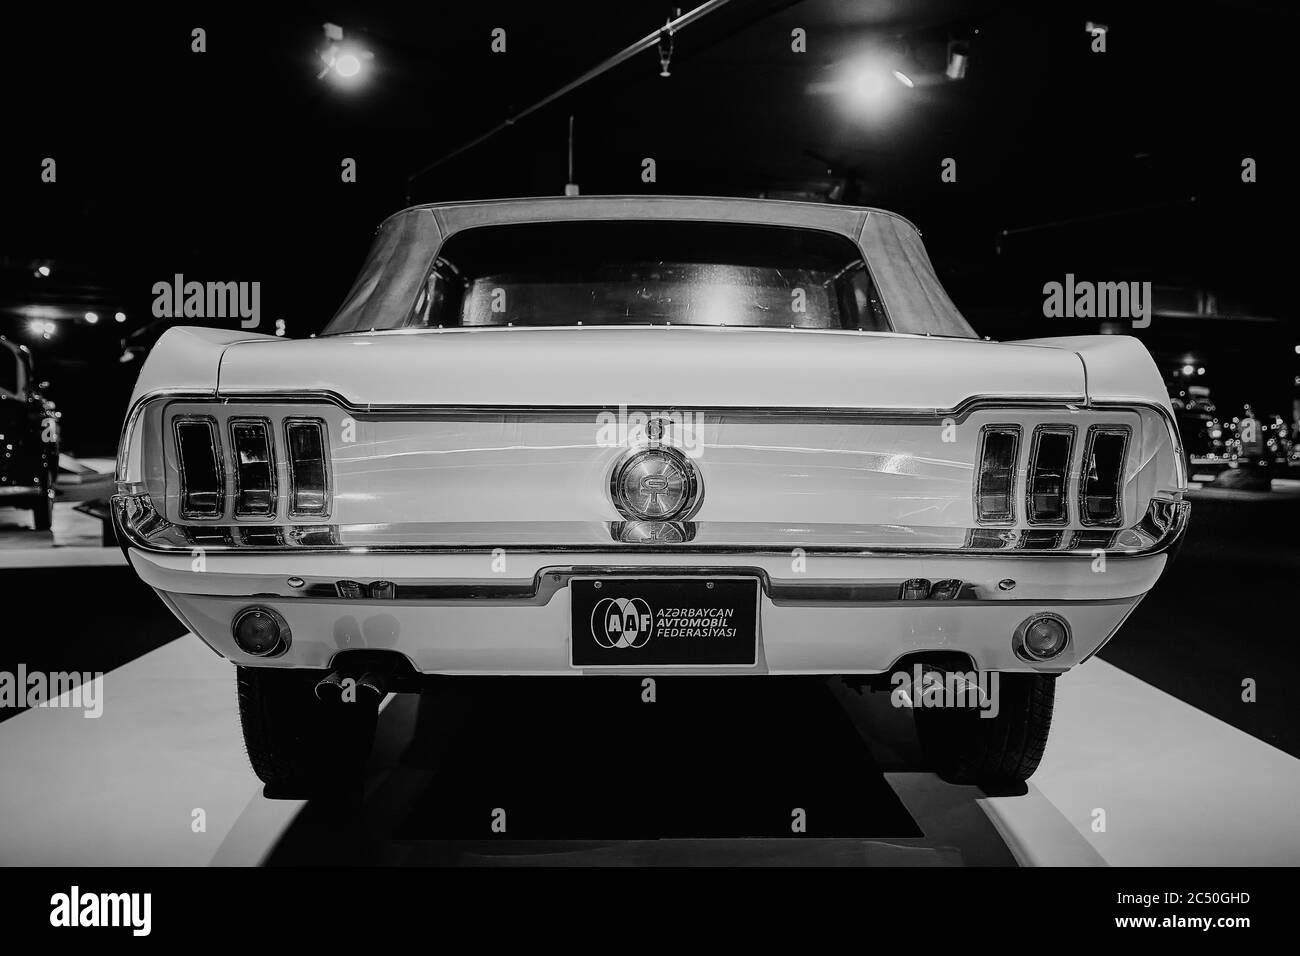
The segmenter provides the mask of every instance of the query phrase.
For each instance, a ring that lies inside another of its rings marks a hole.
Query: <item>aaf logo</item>
[[[644,647],[653,634],[653,617],[646,601],[639,598],[604,598],[598,602],[593,610],[591,622],[591,633],[597,644],[606,649]]]

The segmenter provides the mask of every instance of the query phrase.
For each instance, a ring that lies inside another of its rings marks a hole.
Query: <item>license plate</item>
[[[759,582],[753,577],[613,577],[573,578],[570,583],[572,613],[571,626],[571,663],[578,667],[598,667],[755,665],[757,660]]]

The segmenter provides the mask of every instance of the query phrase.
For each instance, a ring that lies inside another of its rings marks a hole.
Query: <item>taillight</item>
[[[1027,518],[1030,524],[1064,524],[1067,520],[1067,496],[1069,473],[1075,430],[1073,426],[1041,426],[1035,430],[1029,461],[1027,507]]]
[[[1015,516],[1013,499],[1021,431],[1019,425],[990,425],[982,429],[976,481],[976,501],[977,517],[980,522],[1012,522]]]
[[[223,515],[224,499],[224,476],[215,420],[205,417],[177,418],[174,424],[180,485],[179,512],[185,518],[218,518]]]
[[[1129,431],[1125,426],[1094,426],[1089,429],[1086,442],[1080,484],[1081,522],[1086,525],[1118,525],[1122,518],[1123,475]]]
[[[269,424],[265,419],[235,419],[230,422],[231,441],[235,483],[235,517],[269,517],[275,513],[276,487],[274,463]]]
[[[328,514],[328,489],[325,436],[323,422],[317,419],[289,419],[285,424],[290,484],[290,499],[289,512],[291,517],[322,517]]]

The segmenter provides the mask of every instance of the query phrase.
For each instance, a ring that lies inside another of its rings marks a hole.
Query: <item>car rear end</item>
[[[270,676],[327,697],[348,681],[379,694],[445,676],[884,675],[913,660],[960,660],[974,672],[1023,675],[1019,718],[1042,723],[1043,682],[1097,653],[1159,577],[1187,521],[1185,468],[1169,403],[1152,361],[1137,341],[1111,335],[997,344],[976,338],[941,290],[911,225],[879,212],[738,201],[539,201],[410,210],[382,228],[370,263],[324,337],[300,341],[200,330],[169,331],[146,367],[123,437],[114,507],[119,534],[134,567],[197,636],[238,665],[249,700],[265,700]],[[1026,776],[1038,759],[1021,752],[998,773]]]
[[[886,671],[902,656],[921,650],[961,650],[982,670],[1062,670],[1093,654],[1158,578],[1187,510],[1170,418],[1160,405],[1094,399],[1084,393],[1077,352],[977,342],[931,342],[852,334],[819,337],[814,349],[781,332],[660,330],[507,331],[518,343],[475,338],[399,342],[380,335],[308,345],[347,377],[346,353],[370,349],[397,383],[422,366],[440,383],[490,364],[517,383],[537,361],[578,377],[561,357],[583,353],[594,360],[583,388],[593,397],[615,383],[622,354],[688,353],[691,374],[728,376],[731,395],[758,398],[767,366],[801,360],[813,403],[806,406],[704,406],[664,401],[617,406],[343,403],[332,387],[313,395],[240,394],[239,382],[261,380],[263,356],[296,365],[295,349],[251,343],[226,348],[224,395],[160,395],[139,406],[128,437],[140,471],[128,463],[118,507],[134,565],[199,636],[235,662],[323,669],[342,650],[377,648],[400,653],[417,672],[445,674],[581,674],[586,668],[718,668],[737,673],[869,673]],[[654,640],[637,647],[604,647],[583,623],[603,597],[652,600],[656,608],[733,608],[736,635]],[[893,385],[891,370],[930,362],[949,367],[948,383],[932,392],[942,402],[1001,374],[989,366],[1060,369],[1059,397],[986,395],[942,407],[887,407],[911,388]],[[258,652],[239,646],[235,621],[253,605],[271,610],[292,637]],[[1066,643],[1046,656],[1021,647],[1020,633],[1038,616],[1059,616],[1068,631]],[[734,349],[755,357],[749,372],[724,371]],[[501,385],[502,398],[530,387]]]

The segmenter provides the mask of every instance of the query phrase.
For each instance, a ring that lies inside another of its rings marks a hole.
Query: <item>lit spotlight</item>
[[[1196,372],[1198,376],[1205,374],[1206,369],[1203,367],[1197,367]]]
[[[1195,366],[1188,364],[1182,366],[1182,373],[1185,375],[1190,376],[1195,373]]]
[[[878,62],[868,62],[858,66],[853,72],[847,86],[847,99],[849,108],[855,113],[870,119],[878,119],[889,111],[897,89],[890,70]]]
[[[53,321],[37,319],[29,321],[28,328],[33,335],[40,335],[43,339],[48,340],[54,335],[57,327]]]
[[[373,53],[353,41],[344,39],[342,27],[328,22],[324,27],[327,46],[318,54],[323,64],[317,79],[327,79],[342,87],[354,87],[360,85],[366,79],[368,63],[373,59]]]
[[[84,316],[85,321],[89,324],[96,324],[99,320],[97,313],[93,312],[86,312]]]
[[[893,70],[892,74],[897,81],[909,89],[914,88],[915,85],[911,78],[901,71],[899,70]]]
[[[119,311],[114,314],[114,321],[120,324],[125,322],[127,317],[124,312]]]
[[[334,62],[333,67],[340,77],[347,78],[354,77],[360,73],[362,66],[360,59],[356,54],[348,52],[338,55]]]
[[[36,270],[37,274],[41,277],[48,277],[51,273],[50,267],[46,265],[41,265]]]

